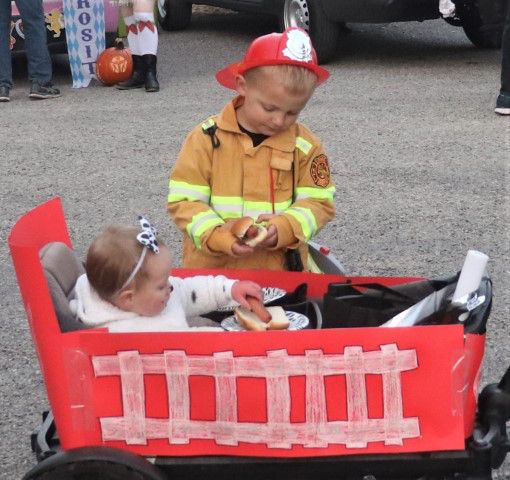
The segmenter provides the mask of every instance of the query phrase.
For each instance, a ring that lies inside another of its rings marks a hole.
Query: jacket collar
[[[217,124],[220,129],[243,135],[240,129],[237,121],[236,110],[243,102],[243,97],[237,96],[227,104],[217,118]],[[297,133],[297,124],[293,124],[290,128],[282,132],[267,138],[259,147],[263,147],[266,146],[284,152],[292,152],[295,150],[295,146]]]

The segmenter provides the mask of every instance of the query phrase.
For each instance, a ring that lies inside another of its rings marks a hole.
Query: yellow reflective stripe
[[[218,217],[216,213],[209,209],[209,210],[197,214],[193,216],[191,221],[186,227],[187,232],[190,237],[198,250],[202,249],[201,241],[201,237],[205,231],[218,225],[224,224],[223,220]]]
[[[244,202],[243,215],[245,216],[249,216],[253,218],[257,218],[261,214],[272,214],[272,202],[246,201]],[[288,209],[292,203],[292,199],[288,199],[290,200],[275,203],[275,213],[278,214],[282,213]]]
[[[201,128],[205,131],[211,127],[213,127],[216,123],[214,119],[213,118],[209,118],[206,122],[202,123]]]
[[[313,145],[302,137],[296,137],[296,141],[295,146],[306,155],[307,154],[309,153],[312,148]]]
[[[310,253],[308,253],[307,262],[308,260],[308,270],[312,273],[316,273],[320,274],[324,273],[318,266],[317,264]]]
[[[293,207],[288,209],[285,213],[291,215],[297,220],[301,227],[305,241],[307,241],[317,232],[318,228],[315,217],[310,209],[306,208],[298,207]]]
[[[169,180],[169,192],[167,201],[170,203],[184,200],[191,201],[201,201],[209,204],[210,192],[210,187],[201,185],[190,184],[186,182],[181,181]]]
[[[223,218],[238,218],[244,216],[249,216],[255,219],[261,214],[272,214],[272,202],[250,201],[244,201],[242,197],[235,197],[212,195],[211,198],[211,207]],[[282,213],[288,209],[292,203],[292,199],[289,200],[275,203],[275,213],[278,214]]]
[[[243,211],[243,201],[242,197],[235,197],[225,196],[211,195],[211,206],[220,217],[224,219],[231,218],[241,218]]]
[[[333,197],[335,192],[335,188],[336,187],[332,186],[327,188],[313,187],[297,187],[295,191],[296,193],[296,200],[298,200],[306,198],[325,199],[333,202]]]

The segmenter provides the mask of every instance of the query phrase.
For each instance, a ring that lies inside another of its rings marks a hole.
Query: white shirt
[[[197,276],[185,278],[169,277],[173,289],[166,307],[159,315],[150,317],[141,316],[136,313],[124,311],[112,304],[100,298],[96,291],[91,286],[85,273],[78,278],[75,288],[77,298],[71,301],[71,308],[86,326],[105,327],[111,332],[132,332],[177,331],[189,330],[196,331],[222,331],[222,327],[203,327],[191,328],[186,319],[195,316],[212,311],[227,304],[232,300],[231,289],[235,281],[222,276]]]

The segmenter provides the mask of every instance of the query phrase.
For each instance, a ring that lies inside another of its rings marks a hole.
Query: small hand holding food
[[[250,281],[238,281],[233,284],[232,288],[231,293],[232,298],[236,301],[243,307],[250,309],[249,299],[257,301],[262,303],[263,294],[261,288],[257,283]]]
[[[279,306],[274,306],[272,307],[263,308],[267,313],[260,312],[265,315],[269,315],[270,319],[267,323],[255,312],[242,307],[235,308],[235,313],[236,321],[247,330],[261,331],[287,329],[290,323],[283,308]]]
[[[237,241],[232,245],[231,249],[233,254],[237,256],[244,256],[252,254],[255,251],[254,248],[244,244],[239,241]]]
[[[237,237],[240,242],[250,247],[254,247],[264,240],[267,236],[268,232],[264,225],[255,223],[251,217],[243,217],[239,219],[232,225],[231,230],[234,236]]]
[[[260,288],[257,284],[252,284],[259,288],[258,295],[246,295],[243,299],[235,298],[240,303],[240,307],[236,308],[234,312],[237,322],[247,330],[261,331],[283,329],[289,328],[289,321],[282,307],[278,306],[266,308],[263,303],[263,297]],[[252,282],[237,282],[234,286],[239,283],[254,283]],[[233,286],[232,292],[235,291]],[[231,295],[234,297],[234,293]]]
[[[257,248],[271,248],[276,246],[278,242],[278,233],[276,228],[275,225],[269,225],[267,228],[267,234],[266,238],[257,245]]]
[[[236,255],[242,256],[253,253],[255,247],[262,248],[270,248],[276,246],[278,239],[276,226],[272,225],[266,228],[265,223],[276,215],[264,214],[258,217],[256,222],[250,217],[243,217],[228,225],[232,233],[238,240],[232,247],[232,252]]]
[[[261,248],[271,248],[276,246],[278,241],[278,233],[276,227],[273,225],[269,225],[267,228],[268,233],[265,239],[257,245]],[[267,225],[267,222],[273,218],[279,216],[275,214],[260,214],[256,220],[257,224]]]

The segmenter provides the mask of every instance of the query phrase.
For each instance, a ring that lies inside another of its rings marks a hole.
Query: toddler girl
[[[249,308],[246,297],[251,296],[260,300],[262,295],[260,286],[253,282],[232,280],[222,276],[197,276],[182,279],[168,276],[172,263],[169,249],[156,236],[156,232],[144,217],[139,217],[142,230],[129,226],[110,226],[94,240],[88,250],[85,268],[87,273],[80,276],[76,284],[76,300],[72,301],[72,306],[81,320],[88,326],[105,327],[111,332],[172,331],[190,329],[186,318],[212,311],[229,303],[232,299]],[[192,330],[223,330],[219,327],[200,327]]]

